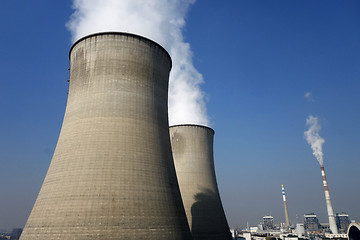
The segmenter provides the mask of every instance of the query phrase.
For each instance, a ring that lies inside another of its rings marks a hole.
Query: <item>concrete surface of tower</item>
[[[329,225],[330,229],[333,234],[338,234],[338,231],[336,223],[332,205],[328,188],[328,186],[324,169],[324,167],[325,166],[321,165],[321,171],[323,182],[326,203],[328,215],[329,221]]]
[[[192,239],[181,198],[172,157],[169,133],[167,102],[169,73],[171,68],[171,59],[168,53],[158,44],[148,39],[136,35],[124,33],[99,33],[82,38],[73,45],[70,51],[70,82],[68,99],[62,127],[54,155],[37,199],[23,232],[21,240],[57,240],[74,239],[78,240],[101,239],[155,239]]]
[[[221,201],[219,193],[215,174],[213,152],[213,138],[214,132],[211,128],[195,125],[179,125],[170,127],[170,133],[173,155],[182,198],[193,237],[196,240],[204,239],[211,240],[223,240],[232,239]]]

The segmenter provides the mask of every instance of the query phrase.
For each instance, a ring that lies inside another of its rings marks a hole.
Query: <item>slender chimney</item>
[[[288,213],[286,198],[285,193],[285,189],[283,184],[281,185],[282,187],[282,193],[284,206],[285,216],[286,223],[285,228],[287,232],[289,229],[290,223]]]
[[[330,230],[331,230],[333,234],[338,234],[337,226],[336,223],[333,211],[332,205],[328,188],[328,186],[323,165],[321,165],[321,172],[323,180],[324,189],[327,209],[329,221]]]
[[[192,239],[181,198],[173,161],[169,136],[167,103],[169,74],[171,67],[170,55],[159,45],[151,40],[133,34],[109,32],[90,35],[77,41],[70,50],[70,61],[71,67],[69,93],[64,119],[57,145],[52,160],[41,189],[21,237],[22,240],[57,240],[74,239],[78,240],[101,239],[111,240],[122,239],[141,239],[162,240],[175,239],[188,240]]]

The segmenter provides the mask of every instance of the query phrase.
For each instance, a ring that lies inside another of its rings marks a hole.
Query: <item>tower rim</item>
[[[80,38],[73,43],[69,51],[69,58],[70,60],[71,53],[74,47],[80,42],[81,42],[86,39],[97,36],[106,35],[119,35],[130,36],[135,38],[144,40],[156,45],[157,46],[165,52],[169,59],[170,63],[170,70],[172,67],[172,59],[169,53],[165,48],[155,41],[143,36],[137,34],[125,32],[110,31],[107,31],[103,32],[99,32],[90,34]]]
[[[192,127],[196,127],[205,128],[210,130],[214,133],[212,134],[215,134],[215,131],[210,127],[204,125],[196,124],[175,124],[177,125],[173,125],[169,126],[169,128],[178,127],[185,126]]]

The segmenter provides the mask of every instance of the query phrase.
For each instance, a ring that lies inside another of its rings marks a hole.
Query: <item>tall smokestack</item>
[[[285,216],[285,220],[286,222],[285,225],[286,223],[285,227],[288,232],[290,224],[288,213],[286,198],[284,185],[282,183],[281,187],[282,185],[282,193],[284,206]]]
[[[306,121],[306,125],[308,125],[309,129],[303,133],[307,141],[311,146],[313,150],[313,154],[316,158],[320,165],[325,193],[325,197],[326,201],[327,209],[329,220],[330,230],[331,230],[333,234],[338,234],[338,232],[336,224],[334,215],[327,183],[325,175],[324,167],[323,162],[323,155],[322,146],[325,141],[321,136],[320,138],[319,132],[321,128],[321,126],[318,122],[318,118],[317,117],[309,116],[307,120]]]
[[[170,55],[159,45],[151,40],[136,35],[124,33],[99,33],[82,38],[73,45],[70,51],[70,82],[68,100],[62,127],[54,155],[39,194],[21,237],[21,240],[57,240],[74,239],[78,240],[101,239],[111,240],[118,239],[150,239],[154,240],[183,239],[192,239],[181,198],[172,157],[169,133],[167,97],[168,93],[168,80],[171,63]]]
[[[228,240],[232,239],[221,201],[219,193],[215,174],[213,152],[213,139],[214,131],[210,128],[204,126],[194,125],[178,125],[170,127],[170,132],[171,142],[176,172],[178,179],[181,193],[187,217],[194,240]]]
[[[324,189],[327,209],[329,221],[330,230],[331,230],[333,234],[338,234],[338,231],[334,215],[332,205],[328,188],[328,187],[323,164],[321,167],[321,172],[323,180]]]

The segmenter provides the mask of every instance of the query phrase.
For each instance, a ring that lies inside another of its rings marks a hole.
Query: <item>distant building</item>
[[[251,237],[251,233],[243,233],[243,238],[246,240],[251,240],[252,238]]]
[[[300,223],[297,223],[296,226],[296,232],[298,237],[301,238],[299,237],[304,237],[305,235],[305,231],[304,224]]]
[[[10,239],[13,240],[19,240],[23,229],[21,228],[15,228],[12,230],[11,237]]]
[[[236,230],[234,229],[230,229],[231,234],[233,238],[235,238],[237,234]]]
[[[337,213],[336,216],[336,223],[340,233],[346,233],[349,225],[350,225],[351,222],[348,214],[343,212],[344,213]]]
[[[264,216],[263,219],[263,224],[262,222],[263,228],[263,230],[270,230],[274,229],[274,220],[272,216]]]
[[[320,223],[321,228],[323,231],[324,232],[331,232],[330,228],[330,224],[328,223]]]
[[[304,227],[306,231],[306,232],[321,231],[321,226],[318,219],[316,214],[312,213],[308,214],[305,214],[304,217]]]
[[[298,240],[298,237],[294,236],[286,236],[285,235],[284,240]]]

